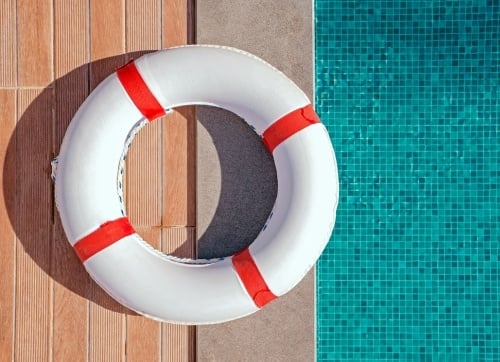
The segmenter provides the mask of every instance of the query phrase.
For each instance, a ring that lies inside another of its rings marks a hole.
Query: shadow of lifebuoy
[[[232,112],[214,107],[203,106],[197,108],[198,130],[198,189],[198,256],[202,258],[213,258],[233,255],[251,244],[256,238],[266,221],[276,200],[277,186],[276,171],[272,155],[266,150],[260,137],[240,118]],[[213,195],[214,190],[220,187],[219,195]],[[216,174],[212,169],[220,168]]]
[[[15,195],[5,198],[7,212],[17,237],[26,253],[55,282],[91,302],[113,311],[128,314],[136,314],[115,301],[91,279],[67,241],[54,202],[50,160],[57,155],[66,129],[77,110],[93,88],[121,65],[148,52],[142,51],[102,59],[85,64],[58,78],[38,93],[20,116],[7,146],[3,172],[3,195]],[[244,122],[231,112],[211,107],[198,107],[197,118],[209,140],[211,152],[215,153],[220,167],[220,179],[213,180],[220,183],[219,194],[212,205],[208,205],[202,212],[209,210],[209,217],[204,217],[203,230],[199,231],[198,256],[204,258],[232,255],[250,244],[261,230],[273,206],[277,191],[276,172],[272,157],[265,149],[259,137]],[[191,245],[182,245],[176,250],[182,254],[184,249],[190,249]],[[201,192],[214,192],[210,185]]]
[[[24,250],[39,267],[56,282],[73,292],[95,303],[113,311],[130,314],[134,313],[113,300],[91,279],[66,239],[54,203],[50,164],[51,159],[57,154],[66,129],[79,106],[83,103],[90,90],[129,59],[138,57],[147,52],[135,52],[94,61],[78,67],[58,78],[38,93],[19,117],[6,149],[3,173],[3,187],[4,195],[15,195],[7,198],[5,204],[9,218],[18,239]],[[22,90],[17,93],[30,97],[36,90]],[[23,103],[25,99],[18,99],[18,103]]]

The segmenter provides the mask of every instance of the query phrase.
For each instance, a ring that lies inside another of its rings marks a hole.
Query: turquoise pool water
[[[317,267],[317,357],[319,361],[500,361],[500,90],[500,0],[394,1],[315,0],[315,19],[316,107],[330,134],[337,154],[341,192],[336,225],[332,238]]]

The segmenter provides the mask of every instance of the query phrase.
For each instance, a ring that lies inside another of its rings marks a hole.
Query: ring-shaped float
[[[67,238],[92,278],[117,301],[139,313],[158,320],[189,324],[201,324],[223,322],[250,314],[292,289],[314,264],[327,244],[333,228],[338,197],[338,181],[335,157],[327,131],[316,115],[306,95],[286,76],[259,58],[239,50],[217,46],[186,46],[163,50],[143,56],[119,69],[100,84],[78,110],[66,132],[59,155],[55,185],[56,203]],[[242,117],[261,137],[274,159],[278,178],[278,194],[272,213],[256,240],[246,249],[230,257],[216,260],[188,260],[175,258],[155,250],[136,233],[125,215],[117,180],[124,153],[124,145],[130,142],[131,130],[164,114],[165,110],[186,105],[211,105],[227,109]]]

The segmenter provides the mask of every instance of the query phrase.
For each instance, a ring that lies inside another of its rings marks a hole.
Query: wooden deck
[[[0,5],[0,242],[0,361],[195,361],[195,328],[158,323],[139,316],[116,303],[90,279],[65,239],[53,199],[53,187],[50,177],[50,161],[57,153],[67,126],[78,107],[97,84],[121,64],[145,51],[193,42],[193,0],[1,0]],[[126,184],[127,209],[133,224],[142,236],[154,246],[186,256],[195,254],[195,121],[193,108],[185,108],[168,116],[168,122],[157,122],[145,128],[135,140],[127,161]]]

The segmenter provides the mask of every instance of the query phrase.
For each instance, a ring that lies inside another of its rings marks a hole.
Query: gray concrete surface
[[[259,138],[236,116],[228,111],[206,107],[198,107],[197,203],[198,251],[200,257],[231,255],[251,243],[264,223],[274,203],[277,188],[275,169],[271,156],[266,152]],[[237,0],[197,0],[197,43],[228,45],[248,51],[268,61],[292,79],[311,97],[313,83],[312,0],[273,1],[257,0],[253,1]],[[312,270],[301,283],[289,293],[251,316],[235,321],[217,325],[198,327],[198,361],[313,361],[315,356],[314,323],[314,274]]]

